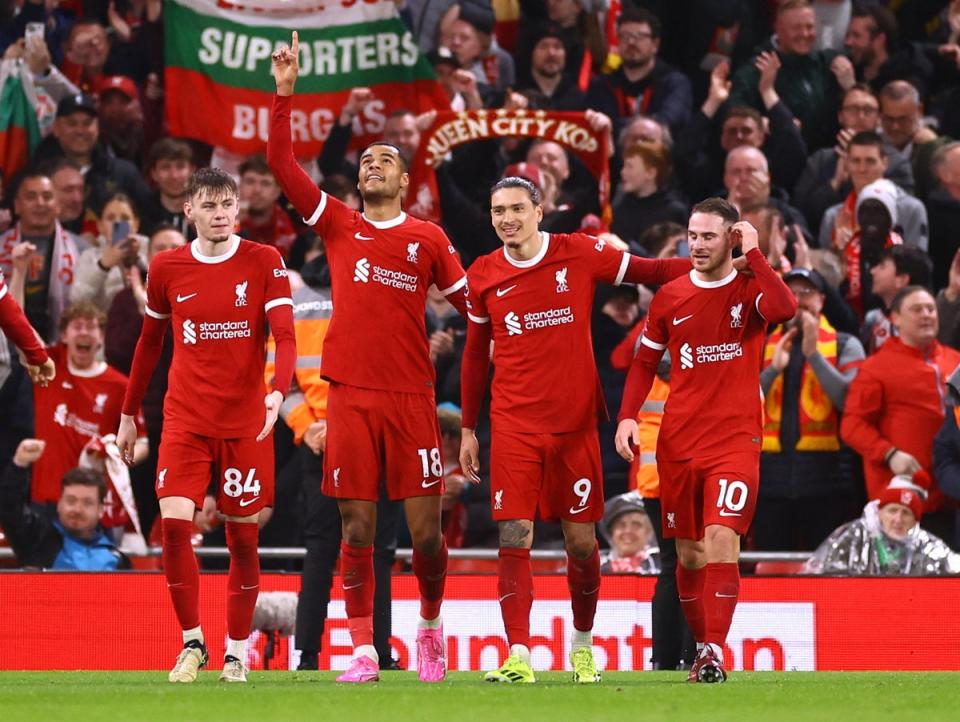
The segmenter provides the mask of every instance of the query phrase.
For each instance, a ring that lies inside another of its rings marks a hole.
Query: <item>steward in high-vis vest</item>
[[[826,284],[818,272],[800,268],[785,274],[784,280],[799,300],[796,318],[774,329],[766,343],[761,381],[765,409],[761,463],[761,479],[753,542],[759,550],[807,550],[815,548],[832,530],[853,516],[852,501],[855,456],[840,441],[840,418],[849,386],[866,354],[858,338],[835,330],[822,313]]]

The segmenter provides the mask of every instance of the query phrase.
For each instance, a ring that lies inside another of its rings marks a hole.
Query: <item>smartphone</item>
[[[45,35],[45,27],[44,23],[38,22],[30,22],[26,24],[24,38],[28,43],[33,38],[43,39]]]
[[[689,257],[689,241],[685,239],[678,242],[677,247],[677,257]]]
[[[113,222],[111,243],[115,246],[120,245],[128,239],[130,234],[130,222],[127,220],[119,220]]]

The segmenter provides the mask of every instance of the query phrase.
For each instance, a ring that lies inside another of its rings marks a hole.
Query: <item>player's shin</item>
[[[533,599],[533,584],[529,549],[515,548],[501,548],[499,552],[498,579],[499,602],[509,645],[512,653],[515,646],[520,645],[529,653],[530,635],[530,615]]]
[[[599,546],[595,543],[592,553],[585,558],[579,559],[567,550],[567,577],[571,600],[574,629],[571,648],[590,647],[592,643],[592,631],[601,582]]]
[[[687,568],[678,562],[676,575],[679,600],[686,619],[699,649],[705,641],[706,633],[706,624],[704,598],[704,590],[706,578],[706,567],[695,569]]]
[[[253,522],[226,521],[225,526],[227,546],[230,552],[230,562],[228,578],[227,619],[228,632],[227,655],[243,661],[245,657],[245,646],[251,630],[254,611],[259,593],[260,573],[258,551],[258,524]]]
[[[429,556],[414,548],[412,564],[414,573],[418,581],[420,596],[420,614],[422,627],[439,626],[439,619],[447,572],[448,552],[446,541],[442,536],[440,551],[435,556]]]
[[[714,647],[714,653],[723,661],[722,649],[727,637],[739,596],[740,578],[738,563],[732,562],[728,563],[709,563],[706,567],[706,577],[704,588],[706,619],[704,641]]]
[[[184,643],[195,641],[203,643],[203,636],[200,627],[199,604],[199,570],[195,554],[191,545],[192,521],[179,519],[165,518],[162,522],[162,555],[164,571],[175,612],[184,634]]]
[[[373,642],[373,603],[374,589],[373,546],[355,547],[345,542],[341,542],[341,565],[342,581],[348,625],[356,656],[365,655],[375,662],[379,661]]]

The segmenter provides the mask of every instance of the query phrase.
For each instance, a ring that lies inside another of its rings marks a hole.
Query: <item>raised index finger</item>
[[[292,36],[291,50],[294,56],[294,60],[297,60],[299,56],[299,40],[297,31],[293,31]]]

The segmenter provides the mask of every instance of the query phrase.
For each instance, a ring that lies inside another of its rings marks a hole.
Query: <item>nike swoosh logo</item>
[[[370,241],[375,240],[371,237],[369,237],[363,236],[360,232],[356,232],[354,237],[358,240],[366,241]]]
[[[255,497],[255,498],[247,500],[241,500],[240,499],[239,504],[241,507],[245,507],[253,503],[258,500],[259,497]]]
[[[682,598],[682,597],[678,599],[682,603],[687,603],[697,601],[698,598]]]
[[[363,586],[363,583],[357,583],[359,584],[349,585],[342,585],[342,589],[345,590],[349,590],[357,588]]]
[[[675,326],[680,324],[691,318],[692,318],[693,314],[691,314],[680,318],[674,317],[672,323]]]
[[[600,587],[599,586],[594,589],[589,591],[584,590],[582,593],[585,596],[589,596],[595,594],[599,591]]]
[[[515,596],[516,593],[509,593],[507,594],[502,596],[497,600],[502,603],[504,600],[512,596]]]
[[[198,295],[198,292],[190,294],[181,296],[180,294],[177,295],[176,300],[179,304],[180,303],[184,302]]]
[[[570,507],[569,512],[570,514],[575,515],[585,511],[590,508],[589,504],[588,506],[578,508]]]
[[[516,284],[511,286],[504,289],[497,288],[496,292],[496,296],[501,297],[505,295],[518,286]]]
[[[735,594],[729,595],[727,594],[715,593],[715,596],[721,598],[735,598],[738,596]]]
[[[727,512],[726,509],[720,509],[719,514],[722,517],[739,517],[743,515],[741,513]]]
[[[250,590],[258,588],[260,586],[257,584],[253,585],[247,586],[241,584],[241,590]]]
[[[178,587],[184,585],[184,583],[180,582],[182,583],[169,583],[167,584],[168,588]]]
[[[437,479],[433,481],[428,483],[426,480],[422,481],[422,488],[429,488],[439,483],[440,483],[441,479]]]

